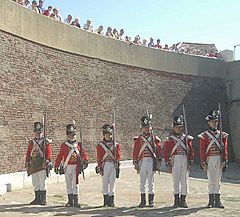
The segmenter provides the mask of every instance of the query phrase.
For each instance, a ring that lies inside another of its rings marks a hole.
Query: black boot
[[[178,207],[188,208],[188,206],[186,202],[186,195],[181,195],[180,202],[180,206]]]
[[[224,207],[220,200],[220,194],[215,194],[215,202],[214,207],[218,208],[222,208],[223,210]]]
[[[141,195],[141,201],[139,205],[137,206],[140,208],[142,208],[146,206],[146,195],[147,194],[143,193]]]
[[[179,194],[174,194],[174,203],[173,207],[175,208],[179,207],[180,203],[179,198]]]
[[[150,194],[148,195],[149,203],[149,207],[154,207],[154,194]]]
[[[73,203],[74,207],[76,207],[80,208],[81,207],[78,201],[78,195],[73,195]]]
[[[31,204],[29,205],[40,205],[41,200],[40,195],[41,197],[40,192],[41,191],[35,191],[35,199],[29,203]]]
[[[46,191],[40,191],[40,205],[46,205],[47,204],[46,199]]]
[[[73,205],[73,194],[68,194],[68,201],[66,205],[64,206],[68,207],[72,207]]]
[[[114,200],[114,195],[110,196],[109,197],[109,201],[108,206],[111,207],[115,207]]]
[[[207,207],[210,208],[214,207],[214,194],[209,194],[209,201]]]
[[[105,207],[109,205],[109,195],[103,195],[104,199],[103,207]]]

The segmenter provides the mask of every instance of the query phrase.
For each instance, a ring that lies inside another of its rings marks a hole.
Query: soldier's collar
[[[112,139],[108,140],[107,141],[104,137],[103,141],[107,143],[112,142]]]
[[[218,129],[217,128],[213,128],[209,127],[209,130],[213,132],[217,132]]]
[[[76,138],[75,140],[67,140],[68,143],[72,144],[76,142]]]
[[[183,134],[181,133],[177,133],[173,132],[173,135],[177,137],[179,137]]]

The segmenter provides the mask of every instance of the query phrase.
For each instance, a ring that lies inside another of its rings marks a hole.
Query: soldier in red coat
[[[110,124],[106,124],[102,127],[103,133],[103,140],[98,144],[96,148],[97,152],[97,162],[96,173],[99,173],[102,177],[102,190],[104,201],[103,206],[115,207],[114,201],[115,187],[115,185],[116,178],[120,177],[119,176],[120,156],[120,144],[116,143],[114,146],[112,135],[113,128]]]
[[[149,206],[152,207],[154,206],[154,175],[156,171],[160,172],[161,160],[162,162],[161,154],[161,150],[160,139],[152,133],[151,119],[151,115],[146,115],[141,118],[141,123],[143,134],[139,135],[137,139],[135,139],[133,151],[133,163],[135,168],[140,176],[140,186],[141,202],[137,207],[142,208],[146,206],[146,183],[148,179],[148,198]]]
[[[63,169],[65,176],[66,186],[68,197],[68,201],[66,205],[67,206],[71,206],[80,207],[80,205],[78,201],[79,189],[78,179],[79,175],[83,170],[87,168],[88,164],[88,156],[86,150],[83,148],[81,143],[76,140],[76,126],[73,124],[68,124],[66,127],[67,141],[64,142],[61,146],[60,151],[57,157],[55,162],[54,169],[57,174],[60,173],[59,168],[63,167]]]
[[[173,120],[173,129],[171,135],[165,139],[164,148],[164,156],[165,162],[167,167],[169,167],[172,173],[174,193],[174,207],[181,207],[188,208],[186,201],[186,196],[188,192],[188,180],[189,172],[193,165],[194,155],[194,151],[192,143],[193,137],[189,135],[182,134],[184,123],[184,119],[182,115],[180,116],[176,116]]]
[[[32,183],[35,193],[35,198],[31,203],[30,201],[30,205],[46,205],[46,179],[48,174],[48,168],[52,167],[51,158],[51,149],[50,140],[43,138],[43,124],[40,122],[35,122],[34,125],[34,139],[29,141],[28,147],[26,155],[26,165],[28,175],[32,175]]]
[[[208,180],[209,200],[208,206],[209,208],[213,207],[224,208],[223,204],[221,203],[220,196],[220,187],[221,183],[222,171],[225,171],[227,165],[228,159],[228,134],[224,132],[220,133],[220,130],[218,130],[219,118],[219,110],[210,111],[205,119],[208,121],[209,129],[203,132],[199,135],[200,141],[200,156],[201,166],[207,173]]]

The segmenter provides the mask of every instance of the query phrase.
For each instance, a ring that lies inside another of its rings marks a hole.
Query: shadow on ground
[[[23,214],[39,214],[50,213],[54,216],[72,216],[76,215],[81,216],[102,216],[106,217],[129,216],[144,217],[149,216],[150,217],[161,216],[169,216],[169,217],[173,216],[188,215],[196,213],[201,210],[205,209],[205,207],[194,207],[186,209],[180,208],[176,209],[171,206],[162,207],[158,208],[146,208],[140,209],[136,207],[124,207],[108,208],[104,208],[97,206],[96,207],[88,206],[81,208],[70,207],[56,206],[45,206],[47,207],[39,206],[30,206],[27,204],[13,204],[9,205],[0,205],[0,213],[6,213],[4,212],[12,213],[13,217],[15,212]]]

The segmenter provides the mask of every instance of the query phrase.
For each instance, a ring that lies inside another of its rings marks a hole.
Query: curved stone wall
[[[132,137],[140,133],[139,120],[147,106],[153,115],[153,124],[155,128],[155,133],[164,139],[170,129],[172,116],[181,112],[182,105],[185,105],[188,118],[189,132],[195,136],[194,144],[196,151],[196,157],[198,157],[198,143],[197,134],[206,128],[205,116],[209,109],[216,108],[217,102],[226,100],[224,88],[225,63],[218,60],[182,55],[136,46],[129,46],[123,42],[82,31],[34,13],[8,0],[1,0],[0,5],[0,32],[0,80],[0,140],[2,148],[0,155],[0,169],[1,173],[15,172],[24,170],[24,160],[27,147],[26,140],[32,137],[32,123],[41,119],[43,112],[47,107],[48,117],[48,124],[47,131],[48,135],[53,141],[53,161],[61,144],[65,139],[65,125],[74,119],[78,125],[82,122],[84,129],[84,142],[89,152],[91,162],[95,161],[95,146],[102,136],[100,127],[107,122],[111,122],[111,112],[115,108],[116,114],[117,139],[122,145],[122,159],[131,159],[131,154],[133,142]],[[227,116],[224,116],[225,128],[228,129]],[[226,110],[223,102],[223,110]]]

